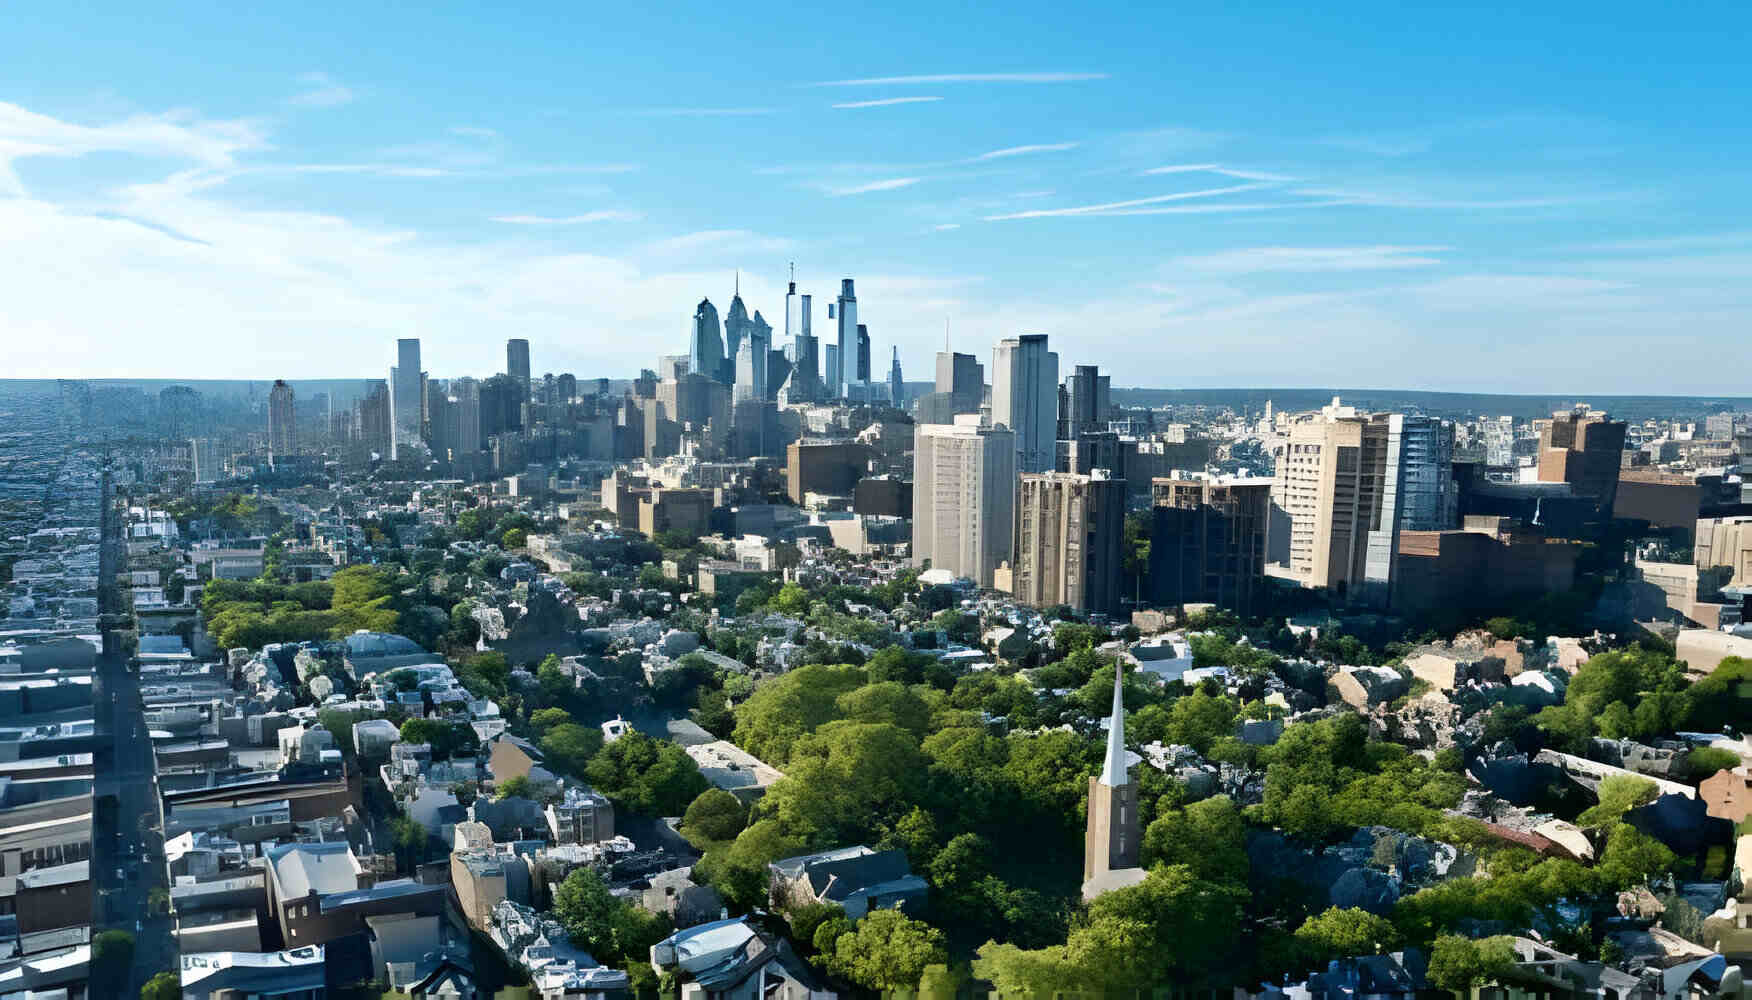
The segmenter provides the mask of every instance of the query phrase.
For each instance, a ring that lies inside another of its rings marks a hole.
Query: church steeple
[[[1125,758],[1123,688],[1123,669],[1116,663],[1111,722],[1108,735],[1105,761],[1100,779],[1101,784],[1110,787],[1118,787],[1130,784]]]
[[[1127,764],[1124,732],[1123,667],[1116,663],[1111,723],[1107,737],[1105,757],[1101,773],[1088,779],[1088,799],[1083,890],[1083,898],[1088,901],[1106,891],[1142,881],[1147,873],[1140,866],[1141,837],[1137,787],[1130,782]]]

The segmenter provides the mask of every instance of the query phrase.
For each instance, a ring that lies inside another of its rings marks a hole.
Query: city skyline
[[[858,36],[830,49],[751,31],[726,12],[636,13],[602,27],[599,57],[579,63],[572,28],[549,10],[493,22],[433,14],[410,26],[354,12],[382,50],[363,58],[324,29],[325,14],[169,16],[152,26],[108,14],[20,20],[0,93],[0,237],[14,261],[0,281],[17,375],[86,377],[146,373],[116,345],[155,342],[162,376],[225,377],[245,352],[255,377],[335,377],[377,370],[376,357],[335,369],[358,345],[419,336],[434,372],[492,372],[507,337],[529,338],[540,369],[633,375],[650,364],[646,342],[673,339],[702,295],[727,303],[736,268],[750,309],[781,317],[790,260],[824,312],[844,276],[858,281],[858,320],[916,371],[941,348],[947,319],[953,348],[983,356],[995,340],[1033,331],[1053,335],[1068,363],[1098,363],[1134,386],[1381,385],[1452,391],[1733,392],[1752,357],[1743,334],[1752,306],[1742,281],[1752,236],[1731,212],[1743,140],[1717,124],[1732,113],[1735,9],[1650,31],[1581,24],[1554,8],[1476,23],[1477,43],[1455,52],[1439,14],[1362,28],[1336,12],[1290,11],[1277,18],[1030,10],[979,32],[949,20],[915,38],[916,10],[861,14]],[[753,70],[718,81],[703,56],[730,43],[748,49]],[[703,59],[638,63],[633,38],[664,37]],[[1652,350],[1716,354],[1719,364],[1648,370],[1643,359]],[[1684,65],[1682,74],[1637,73],[1643,63]],[[81,274],[103,272],[104,294],[90,295]]]

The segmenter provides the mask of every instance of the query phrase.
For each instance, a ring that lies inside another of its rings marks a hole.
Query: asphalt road
[[[117,928],[135,936],[134,962],[129,981],[118,996],[132,1000],[146,981],[159,972],[179,969],[180,961],[169,916],[150,907],[152,889],[167,889],[168,873],[161,838],[154,754],[144,721],[138,679],[108,633],[132,626],[116,587],[105,587],[100,593],[100,608],[106,613],[106,652],[99,660],[94,686],[94,794],[99,805],[94,810],[92,868],[94,933]],[[104,545],[101,551],[100,581],[112,581],[125,566],[125,550],[106,475],[105,484]],[[106,1000],[94,982],[93,1000]]]

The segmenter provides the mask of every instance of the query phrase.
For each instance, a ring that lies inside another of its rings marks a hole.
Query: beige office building
[[[1267,566],[1267,574],[1291,579],[1303,586],[1344,591],[1361,584],[1365,576],[1369,533],[1381,496],[1385,438],[1369,434],[1369,419],[1335,403],[1318,417],[1292,425],[1278,460],[1272,501],[1288,516],[1288,562]]]
[[[954,424],[918,424],[915,429],[915,465],[913,507],[914,560],[973,580],[981,587],[992,588],[998,567],[1011,559],[1016,483],[1016,435],[1006,428],[982,425],[977,414],[958,415]]]
[[[1062,604],[1081,611],[1116,612],[1122,595],[1121,568],[1126,496],[1125,480],[1111,478],[1104,469],[1095,469],[1088,475],[1057,472],[1021,475],[1017,501],[1013,595],[1019,600],[1040,609]]]

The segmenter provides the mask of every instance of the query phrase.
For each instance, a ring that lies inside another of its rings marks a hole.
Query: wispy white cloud
[[[938,102],[944,99],[940,96],[907,96],[854,102],[836,103],[830,106],[835,109],[861,109],[920,103]]]
[[[1217,163],[1190,163],[1165,165],[1139,171],[1141,175],[1168,175],[1197,172],[1210,173],[1242,180],[1274,182],[1289,182],[1296,179],[1292,177],[1256,170],[1227,167]]]
[[[1042,72],[1007,73],[960,73],[915,75],[863,78],[816,82],[809,85],[816,87],[943,84],[956,83],[1054,83],[1099,80],[1110,78],[1106,73]]]
[[[298,80],[306,89],[288,98],[286,103],[294,106],[307,107],[333,107],[347,104],[353,101],[356,95],[353,90],[323,72],[310,72],[299,75]]]
[[[945,223],[933,226],[933,231],[951,231],[961,228],[960,223]]]
[[[1023,145],[989,151],[978,155],[972,159],[978,161],[992,160],[1039,153],[1064,151],[1077,148],[1080,143],[1074,142]]]
[[[641,109],[631,113],[641,116],[650,117],[750,117],[777,114],[781,109],[770,107],[746,106],[748,107],[684,107]]]
[[[1193,164],[1176,164],[1159,166],[1141,171],[1143,175],[1165,175],[1194,172],[1209,172],[1217,170],[1221,164],[1209,163],[1195,163]]]
[[[1166,271],[1235,275],[1271,272],[1354,272],[1425,268],[1443,263],[1436,255],[1451,248],[1441,246],[1410,246],[1376,245],[1357,247],[1259,247],[1172,258],[1163,266]]]
[[[493,138],[499,136],[497,130],[491,128],[474,126],[452,126],[447,130],[452,134],[460,136],[476,138]]]
[[[1257,189],[1268,185],[1257,183],[1246,184],[1184,192],[1114,202],[1054,209],[1041,209],[987,216],[984,221],[999,221],[1036,218],[1091,215],[1109,213],[1168,202],[1216,197]]]
[[[1501,210],[1554,208],[1611,200],[1617,196],[1602,194],[1553,195],[1512,198],[1435,197],[1412,193],[1333,188],[1295,189],[1289,193],[1297,196],[1326,199],[1361,206],[1389,208],[1449,210]]]
[[[911,186],[920,182],[923,178],[915,177],[901,177],[874,181],[853,186],[829,188],[826,193],[838,197],[894,190]]]
[[[492,216],[491,221],[504,224],[528,226],[566,226],[604,222],[629,222],[642,220],[643,216],[639,213],[627,210],[603,209],[570,216],[516,215]]]

